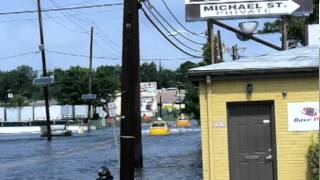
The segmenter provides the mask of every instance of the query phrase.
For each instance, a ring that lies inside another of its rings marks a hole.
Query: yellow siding
[[[260,101],[273,100],[275,107],[277,152],[278,180],[302,180],[307,179],[307,163],[306,154],[311,141],[312,135],[317,132],[288,132],[288,119],[287,104],[291,102],[297,102],[318,101],[318,77],[312,78],[289,78],[262,80],[248,80],[226,81],[214,81],[208,86],[204,83],[200,83],[200,96],[201,118],[203,162],[204,180],[229,180],[229,169],[227,127],[227,115],[226,102],[252,101]],[[247,83],[253,83],[253,92],[251,96],[247,96],[246,91],[246,87]],[[213,125],[217,121],[223,121],[227,128],[214,128]],[[282,97],[282,91],[288,91],[287,97]]]

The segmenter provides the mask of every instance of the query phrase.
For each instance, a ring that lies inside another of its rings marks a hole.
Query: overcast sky
[[[119,58],[117,59],[94,59],[94,66],[121,64],[122,24],[122,10],[123,6],[114,6],[110,7],[106,7],[68,11],[60,12],[49,12],[43,13],[44,21],[44,30],[46,49],[81,55],[89,55],[89,33],[92,23],[96,24],[94,37],[95,41],[94,46],[94,56],[101,57]],[[3,59],[4,57],[17,55],[31,52],[38,51],[39,39],[39,29],[36,13],[27,14],[0,16],[0,39],[1,45],[0,54],[1,70],[8,70],[13,69],[20,65],[25,64],[32,66],[36,70],[41,70],[41,58],[40,54],[30,54],[7,59]],[[188,57],[171,46],[151,25],[140,11],[140,26],[141,58],[162,59]],[[243,42],[239,41],[234,34],[216,27],[215,30],[221,29],[223,42],[229,47],[237,43],[239,47],[246,47],[245,51],[240,54],[244,56],[254,56],[276,51],[251,41]],[[71,66],[78,65],[88,67],[88,58],[79,57],[55,54],[51,52],[47,52],[47,65],[48,69],[61,68],[65,69]],[[207,27],[206,22],[185,22],[184,0],[165,0],[173,12],[186,27],[195,32],[200,33],[205,32]],[[54,0],[55,4],[51,2],[53,0],[42,0],[42,9],[56,8],[56,5],[66,7],[110,3],[117,3],[123,1],[109,0]],[[30,10],[36,10],[36,0],[1,0],[0,12],[4,12]],[[183,30],[164,7],[163,3],[159,0],[150,0],[165,18],[178,30]],[[280,34],[274,34],[272,35],[259,36],[264,39],[280,45]],[[164,67],[174,69],[185,61],[163,61]],[[185,33],[186,36],[198,42],[206,42],[205,38],[195,36],[191,34]],[[190,43],[177,36],[182,41],[195,49],[201,50],[201,46]],[[237,27],[239,21],[223,21],[228,24]],[[259,28],[262,28],[263,22],[270,21],[274,19],[259,19],[260,24]],[[231,56],[226,53],[225,58],[230,61]],[[194,52],[190,52],[201,56],[201,52]],[[189,59],[199,63],[200,59]]]

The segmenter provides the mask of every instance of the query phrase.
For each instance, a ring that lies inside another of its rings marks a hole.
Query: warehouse
[[[189,70],[189,76],[192,81],[199,85],[201,118],[203,169],[204,179],[209,180],[269,180],[273,179],[286,180],[303,180],[309,178],[309,173],[306,155],[310,144],[316,137],[319,127],[319,81],[318,77],[319,69],[319,46],[309,46],[257,57],[242,59],[237,61],[227,62],[200,67]]]

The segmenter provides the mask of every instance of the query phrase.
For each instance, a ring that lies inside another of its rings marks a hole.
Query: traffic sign
[[[42,78],[37,78],[33,80],[33,84],[36,85],[45,85],[52,84],[54,82],[54,78],[52,77],[40,77]]]
[[[92,100],[96,99],[96,94],[83,94],[82,97],[83,100]]]
[[[289,15],[291,14],[301,6],[291,0],[288,1],[269,1],[249,2],[245,2],[231,3],[207,4],[200,5],[200,17],[203,18],[210,17],[214,18],[219,17],[238,17],[243,16],[247,17],[252,16],[261,16],[259,15],[266,16],[285,15]]]
[[[116,117],[116,110],[117,108],[114,102],[109,102],[108,105],[108,112],[110,117]]]
[[[278,17],[284,15],[306,16],[310,14],[313,10],[312,0],[262,0],[186,0],[186,21],[206,20],[211,18],[214,19],[230,19],[253,18],[257,18]]]

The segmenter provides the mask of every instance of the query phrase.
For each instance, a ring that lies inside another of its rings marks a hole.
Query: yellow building
[[[189,78],[199,85],[200,95],[201,126],[203,167],[203,175],[205,180],[304,180],[309,179],[309,175],[306,155],[312,139],[316,137],[319,127],[319,96],[318,92],[319,86],[318,76],[319,58],[319,48],[314,46],[279,52],[269,55],[210,65],[189,70]]]

